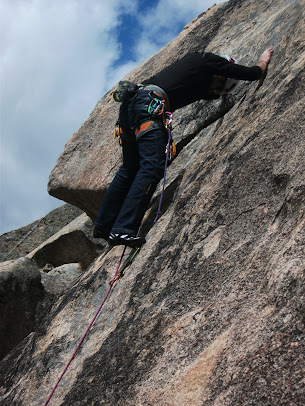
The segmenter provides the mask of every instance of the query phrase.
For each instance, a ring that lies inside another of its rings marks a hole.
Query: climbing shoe
[[[122,234],[110,233],[110,235],[108,241],[109,245],[114,246],[119,245],[123,245],[134,248],[141,247],[146,242],[145,238],[141,237],[134,237],[127,234]]]
[[[101,238],[107,241],[109,237],[109,231],[108,233],[95,227],[94,228],[93,233],[93,237],[96,238]]]

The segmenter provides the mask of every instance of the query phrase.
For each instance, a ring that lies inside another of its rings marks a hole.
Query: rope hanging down
[[[112,279],[108,290],[101,304],[92,320],[76,348],[72,356],[65,367],[48,398],[44,405],[44,406],[48,405],[56,389],[70,365],[81,346],[87,335],[102,309],[115,283],[122,275],[123,270],[119,274],[119,270],[126,250],[126,246],[125,246],[119,261],[114,275]],[[170,154],[171,140],[171,131],[170,127],[172,120],[172,113],[165,113],[162,110],[164,124],[167,129],[168,133],[168,142],[166,152],[166,156],[164,174],[163,184],[159,202],[158,210],[155,218],[153,223],[156,223],[161,213],[161,208],[163,196],[165,188],[166,177],[167,171],[168,162]],[[131,258],[130,264],[134,258],[138,254],[139,249],[137,249]],[[165,124],[165,114],[167,115],[167,121]]]
[[[157,212],[156,216],[154,220],[154,223],[156,223],[162,213],[161,210],[162,201],[165,188],[166,179],[168,162],[170,153],[171,142],[172,138],[171,134],[171,130],[172,114],[170,113],[164,113],[168,115],[168,121],[166,124],[165,121],[164,115],[163,118],[164,124],[167,129],[168,133],[168,141],[166,149],[166,156],[164,174],[162,189],[161,193]]]
[[[72,356],[65,367],[61,375],[53,389],[44,405],[45,406],[47,406],[61,380],[66,372],[69,366],[73,360],[77,352],[80,348],[84,340],[88,333],[98,316],[112,289],[113,285],[115,284],[116,280],[122,260],[124,256],[126,248],[126,246],[125,246],[123,251],[116,269],[116,271],[112,280],[111,280],[109,288],[100,306],[88,327],[81,339]]]

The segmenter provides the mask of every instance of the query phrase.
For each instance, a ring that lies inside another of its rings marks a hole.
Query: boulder
[[[27,258],[22,258],[12,261],[7,261],[0,264],[0,301],[1,305],[0,320],[0,358],[2,358],[33,330],[35,325],[36,309],[38,304],[43,298],[43,287],[41,283],[41,279],[39,270],[35,262]]]
[[[85,213],[81,215],[47,240],[26,256],[30,258],[34,259],[40,268],[44,268],[46,265],[56,267],[66,264],[73,263],[80,263],[83,269],[87,268],[106,244],[103,245],[95,239],[91,238],[86,235],[86,231],[88,226],[88,218]],[[89,220],[90,227],[92,228],[92,222]]]
[[[65,204],[53,210],[45,216],[21,228],[5,233],[0,236],[0,250],[1,254],[0,261],[14,260],[27,255],[44,241],[51,237],[76,218],[83,213],[80,209],[69,204]]]
[[[71,264],[66,264],[52,269],[48,272],[41,272],[41,280],[45,290],[48,294],[57,295],[61,294],[71,286],[72,286],[76,279],[80,277],[82,273],[82,265],[78,263],[69,263]]]

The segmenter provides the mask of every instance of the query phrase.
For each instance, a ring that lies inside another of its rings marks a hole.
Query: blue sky
[[[67,141],[88,117],[98,100],[127,73],[141,62],[152,55],[181,32],[184,26],[210,6],[221,1],[199,0],[161,0],[153,2],[141,0],[0,0],[0,159],[0,191],[1,195],[0,234],[23,226],[43,216],[56,207],[64,203],[48,195],[47,190],[48,177]]]

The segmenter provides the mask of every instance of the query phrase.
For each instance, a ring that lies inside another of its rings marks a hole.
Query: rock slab
[[[0,360],[19,343],[24,338],[33,331],[35,326],[36,312],[37,305],[43,299],[43,288],[41,284],[40,272],[35,262],[26,258],[22,258],[12,261],[8,261],[1,263],[0,270],[0,304],[1,308],[0,319]]]
[[[52,399],[53,406],[113,405],[122,406],[186,406],[287,405],[300,406],[304,404],[305,304],[305,198],[304,75],[305,57],[304,2],[296,0],[255,1],[251,0],[233,0],[212,8],[189,24],[183,32],[152,59],[156,70],[191,49],[202,47],[212,52],[233,54],[243,63],[253,63],[266,46],[273,45],[275,52],[267,79],[259,89],[256,84],[241,84],[230,107],[225,109],[215,104],[207,115],[207,103],[199,102],[175,113],[175,137],[181,145],[178,156],[169,167],[162,217],[153,225],[157,194],[143,224],[147,242],[125,274],[116,284],[103,310]],[[0,401],[4,406],[43,405],[104,298],[123,249],[118,247],[100,254],[89,266],[74,285],[58,299],[38,327],[0,362]],[[82,207],[92,215],[118,164],[117,154],[106,157],[111,148],[105,137],[107,110],[113,112],[109,94],[99,101],[90,118],[68,144],[50,178],[51,191]],[[146,61],[127,76],[138,79],[151,61]],[[94,145],[101,161],[94,161]],[[84,158],[83,165],[79,166],[80,157]]]

